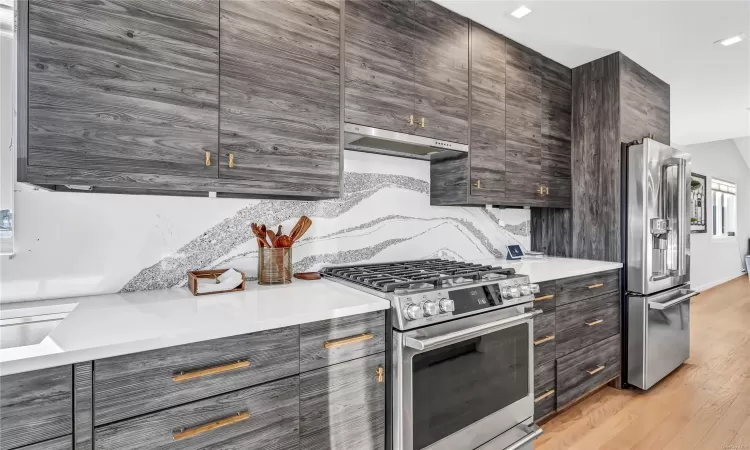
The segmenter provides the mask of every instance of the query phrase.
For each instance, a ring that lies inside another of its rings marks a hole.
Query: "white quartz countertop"
[[[261,286],[248,281],[246,291],[202,296],[194,296],[185,288],[15,303],[0,306],[0,317],[71,311],[40,344],[12,348],[0,349],[0,375],[6,375],[231,336],[376,311],[390,309],[388,300],[324,279],[315,281],[294,280],[292,284],[280,286]],[[514,268],[516,273],[528,275],[534,283],[621,268],[623,264],[588,260],[550,257],[541,259],[515,261],[493,258],[471,261]]]
[[[540,283],[546,281],[589,274],[611,270],[618,269],[624,266],[620,263],[569,258],[551,257],[547,257],[543,259],[534,259],[508,260],[500,258],[489,258],[470,261],[477,263],[497,265],[507,268],[514,268],[517,274],[529,275],[531,283]]]
[[[40,344],[12,348],[0,349],[0,376],[167,347],[323,320],[389,309],[391,304],[382,298],[353,289],[329,280],[322,279],[313,281],[295,280],[290,285],[274,286],[260,286],[253,282],[246,282],[246,291],[200,296],[195,296],[185,288],[6,304],[0,307],[0,315],[4,318],[22,313],[35,314],[57,310],[72,310]]]

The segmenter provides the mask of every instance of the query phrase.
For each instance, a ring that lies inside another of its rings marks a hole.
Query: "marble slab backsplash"
[[[529,247],[530,210],[471,207],[434,207],[429,203],[429,162],[346,151],[345,155],[344,192],[340,199],[313,202],[276,200],[211,199],[39,192],[23,192],[17,195],[17,258],[2,261],[0,301],[11,301],[157,289],[184,286],[187,272],[193,270],[231,267],[245,272],[248,279],[255,280],[257,271],[257,244],[249,228],[251,222],[264,223],[272,228],[281,223],[287,233],[302,214],[311,217],[313,225],[293,249],[294,272],[315,271],[328,264],[347,264],[441,257],[463,260],[505,255],[508,244],[519,244],[525,249]],[[65,237],[66,242],[40,246],[40,237]],[[67,220],[55,220],[47,214],[63,214]],[[45,227],[70,227],[69,233],[59,229],[49,230]],[[56,262],[57,271],[48,266],[50,257]]]

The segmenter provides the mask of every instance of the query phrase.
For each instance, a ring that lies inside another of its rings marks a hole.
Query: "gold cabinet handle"
[[[546,392],[538,397],[535,398],[534,402],[537,403],[538,403],[554,394],[555,393],[555,389],[551,389]]]
[[[604,283],[599,283],[595,284],[587,286],[588,289],[592,289],[599,288],[604,286]]]
[[[477,180],[475,184],[473,185],[477,188],[481,188],[481,180]]]
[[[422,128],[425,128],[426,126],[426,120],[425,118],[421,118],[420,123],[419,123]]]
[[[229,169],[234,168],[234,154],[232,153],[230,153],[229,156],[228,167],[231,168]]]
[[[547,295],[539,297],[535,297],[534,300],[535,301],[540,301],[552,299],[554,298],[554,295],[552,294],[548,295]]]
[[[538,193],[541,195],[548,195],[549,193],[549,188],[546,186],[541,185],[537,190],[537,194]]]
[[[173,440],[176,441],[193,437],[212,430],[234,424],[251,418],[249,412],[242,412],[234,415],[202,425],[187,429],[183,429],[178,432],[173,433]]]
[[[587,370],[587,372],[591,375],[593,375],[605,369],[605,365],[601,365],[596,368],[591,370]]]
[[[555,336],[553,335],[549,335],[534,341],[533,343],[535,346],[541,344],[555,339]]]
[[[207,152],[209,151],[205,152],[205,166],[211,166],[211,152]]]
[[[601,319],[599,319],[589,322],[585,322],[585,325],[589,326],[589,327],[597,325],[603,322],[605,320]]]
[[[174,382],[181,382],[193,379],[235,370],[250,366],[249,361],[246,360],[242,361],[238,361],[234,363],[227,364],[199,370],[188,372],[182,372],[172,377]]]
[[[385,370],[384,369],[382,366],[379,366],[376,371],[378,384],[379,383],[383,383],[384,379]]]
[[[414,120],[414,116],[412,115],[411,114],[407,120],[407,124],[409,125],[413,125],[415,124]]]
[[[358,335],[324,342],[324,348],[329,349],[370,340],[374,337],[374,333],[366,333]]]

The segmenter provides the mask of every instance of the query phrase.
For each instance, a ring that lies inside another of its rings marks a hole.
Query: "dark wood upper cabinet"
[[[341,154],[339,146],[340,80],[340,0],[254,0],[221,0],[220,150],[219,174],[221,181],[230,180],[245,187],[244,193],[290,197],[336,198],[339,194]]]
[[[416,127],[409,122],[415,113],[414,61],[415,5],[413,0],[346,0],[345,7],[345,122],[404,133],[413,133]]]
[[[471,85],[470,89],[471,109],[471,133],[469,162],[470,180],[470,195],[472,199],[484,203],[496,203],[505,197],[506,143],[506,42],[504,37],[474,22],[471,27]]]
[[[466,144],[468,139],[468,19],[461,16],[429,0],[346,0],[345,13],[345,122]]]
[[[414,87],[416,95],[415,118],[417,125],[415,132],[417,135],[464,144],[468,143],[469,89],[469,23],[468,19],[441,6],[430,0],[415,0],[415,39],[414,43],[415,69]]]
[[[572,80],[573,103],[572,108],[572,155],[575,163],[572,167],[573,193],[577,206],[572,212],[572,257],[610,261],[620,261],[622,252],[620,235],[621,231],[620,214],[622,197],[620,185],[622,144],[641,139],[652,134],[656,140],[665,144],[670,145],[670,86],[623,54],[618,52],[574,68]]]
[[[146,178],[176,181],[217,178],[218,134],[219,7],[217,1],[176,0],[167,2],[147,0],[114,0],[106,2],[35,0],[28,4],[29,47],[28,143],[26,167],[26,181],[41,184],[80,184],[133,187]]]

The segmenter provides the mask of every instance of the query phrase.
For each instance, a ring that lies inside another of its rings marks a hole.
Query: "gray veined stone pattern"
[[[330,251],[299,257],[295,252],[294,272],[317,270],[324,265],[367,262],[374,259],[385,250],[398,250],[398,246],[408,246],[411,241],[444,226],[459,234],[462,239],[441,239],[434,243],[434,248],[415,256],[413,249],[404,248],[402,259],[439,256],[461,258],[465,252],[487,256],[504,256],[506,243],[523,243],[528,240],[529,221],[504,227],[498,224],[497,210],[490,211],[480,208],[432,207],[430,217],[405,214],[380,214],[361,204],[366,199],[385,200],[380,198],[388,188],[422,196],[424,204],[415,205],[415,209],[425,212],[424,205],[429,205],[429,182],[415,177],[375,173],[346,172],[344,176],[344,193],[341,198],[316,202],[273,200],[265,200],[249,205],[211,228],[157,263],[140,271],[122,288],[123,292],[168,288],[184,285],[187,271],[219,267],[233,267],[233,262],[243,259],[257,259],[257,252],[249,224],[254,222],[272,225],[296,219],[303,215],[309,216],[315,224],[316,219],[336,219],[345,214],[356,214],[358,225],[345,226],[335,232],[316,235],[311,232],[297,243],[296,247],[321,241],[341,241],[357,232],[359,237],[379,233],[379,241],[368,240],[368,244],[344,249],[335,248]],[[428,227],[417,232],[397,234],[386,239],[382,238],[382,226],[398,226],[398,221],[424,222]],[[255,273],[245,264],[243,268],[248,279],[255,279]]]

